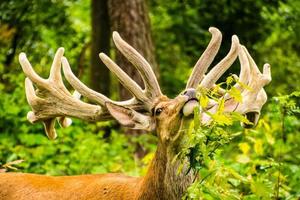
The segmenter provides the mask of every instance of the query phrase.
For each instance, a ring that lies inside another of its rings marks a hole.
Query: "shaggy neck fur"
[[[159,141],[155,155],[149,167],[148,171],[146,175],[143,179],[141,189],[139,195],[137,199],[144,200],[149,200],[147,199],[156,200],[179,200],[182,196],[186,190],[188,186],[192,183],[193,177],[192,173],[186,174],[188,166],[188,162],[184,162],[184,166],[180,172],[178,169],[182,161],[179,160],[173,161],[174,156],[178,153],[177,150],[179,149],[178,144],[166,145]],[[181,139],[181,136],[178,136],[177,139]],[[178,143],[177,141],[173,143]]]

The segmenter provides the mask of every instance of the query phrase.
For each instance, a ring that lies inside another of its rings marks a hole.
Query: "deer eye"
[[[157,110],[156,108],[155,115],[157,116],[164,110],[162,108],[158,108]]]

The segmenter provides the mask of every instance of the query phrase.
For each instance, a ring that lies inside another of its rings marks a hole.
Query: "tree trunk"
[[[99,57],[99,52],[103,52],[109,56],[110,44],[110,31],[109,18],[108,11],[107,0],[92,0],[91,5],[92,30],[91,57],[91,74],[90,72],[91,80],[91,88],[102,93],[103,94],[109,96],[109,90],[110,80],[109,71],[105,65],[101,61]]]
[[[108,0],[108,4],[110,20],[111,24],[111,31],[118,31],[123,39],[136,49],[140,53],[144,56],[145,59],[149,62],[158,77],[158,69],[157,64],[155,60],[154,48],[151,36],[150,23],[147,5],[145,0]],[[139,74],[135,68],[127,61],[125,57],[120,54],[120,52],[116,52],[116,61],[119,66],[132,78],[141,86],[143,87],[143,83],[141,78]],[[121,100],[129,99],[131,96],[129,92],[122,86],[120,86],[120,96]]]

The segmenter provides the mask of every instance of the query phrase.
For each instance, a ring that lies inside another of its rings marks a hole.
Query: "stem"
[[[192,183],[194,183],[195,182],[199,175],[199,171],[198,169],[193,179]]]
[[[214,170],[208,174],[203,178],[201,180],[199,183],[201,185],[205,180],[206,179],[218,170]]]
[[[282,156],[281,151],[282,153],[281,149],[282,147],[280,144],[279,149],[278,164],[279,164],[278,167],[278,171],[277,184],[275,192],[276,190],[276,199],[279,199],[280,182],[281,166]],[[285,133],[284,135],[285,130],[285,126],[284,122],[285,120],[285,116],[286,110],[284,106],[281,109],[281,121],[282,119],[281,130],[282,130],[281,135],[282,140],[284,143]]]

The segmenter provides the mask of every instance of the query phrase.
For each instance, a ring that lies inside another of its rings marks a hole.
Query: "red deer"
[[[216,82],[233,63],[238,57],[241,65],[239,81],[249,86],[251,90],[235,85],[241,92],[243,99],[242,103],[236,102],[227,94],[221,94],[226,97],[225,108],[226,112],[236,111],[244,115],[256,125],[262,106],[266,103],[267,97],[263,87],[271,81],[270,68],[269,64],[264,65],[263,73],[261,73],[245,47],[239,44],[238,37],[233,35],[231,49],[227,55],[207,73],[205,73],[213,61],[220,47],[222,36],[219,30],[215,28],[209,28],[212,38],[207,48],[195,65],[185,88],[176,98],[171,99],[162,94],[159,84],[148,62],[132,47],[123,40],[117,32],[113,32],[113,41],[120,52],[130,61],[140,74],[144,82],[144,89],[134,82],[122,69],[103,53],[99,53],[100,58],[110,70],[128,90],[132,94],[133,98],[126,101],[114,101],[84,85],[72,72],[67,59],[63,56],[64,48],[59,48],[55,55],[48,79],[44,79],[36,74],[24,53],[20,53],[19,60],[26,77],[25,84],[27,100],[33,110],[27,116],[30,122],[43,122],[47,136],[53,140],[56,136],[54,126],[57,119],[64,128],[71,123],[67,116],[89,121],[99,121],[115,119],[124,126],[134,129],[140,129],[154,132],[158,138],[157,150],[144,177],[131,177],[120,174],[113,174],[70,176],[56,177],[22,173],[0,173],[0,199],[19,200],[44,199],[58,199],[62,200],[81,199],[108,200],[112,199],[137,200],[170,200],[181,199],[187,187],[191,184],[194,177],[192,173],[185,174],[189,164],[186,162],[182,172],[178,173],[178,168],[181,161],[172,162],[173,158],[181,149],[180,142],[185,133],[185,128],[191,120],[194,108],[197,104],[195,88],[199,86],[209,89],[214,88]],[[70,93],[63,84],[61,72],[61,66],[65,78],[76,91],[94,103],[94,104],[84,102]],[[207,108],[201,108],[213,112],[218,105],[212,101]],[[201,118],[207,124],[210,120],[208,115]],[[37,91],[33,85],[36,85]]]

